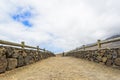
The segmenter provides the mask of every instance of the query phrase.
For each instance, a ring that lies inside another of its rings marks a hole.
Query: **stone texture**
[[[117,49],[112,48],[114,49],[107,49],[95,50],[81,51],[71,51],[66,53],[66,56],[73,56],[77,58],[80,58],[92,61],[99,63],[104,64],[108,66],[116,66],[120,67],[120,49],[116,48]]]
[[[17,59],[17,67],[25,66],[24,65],[24,59],[22,55],[19,55]]]
[[[11,70],[17,67],[21,67],[25,65],[31,64],[43,59],[50,57],[55,56],[54,54],[49,52],[44,52],[46,53],[39,51],[39,52],[36,50],[24,49],[12,47],[4,46],[0,46],[0,73],[2,73],[6,71],[7,70]]]
[[[30,56],[26,56],[25,58],[24,56],[24,64],[26,65],[30,64]]]
[[[5,47],[6,49],[6,57],[8,58],[12,58],[13,52],[14,54],[14,49],[11,47]]]
[[[19,51],[21,50],[14,50],[13,55],[12,53],[12,58],[19,58],[17,57],[21,54],[20,53]]]
[[[102,57],[101,56],[97,56],[97,59],[100,63],[102,61]]]
[[[103,57],[102,60],[103,63],[106,63],[107,59],[107,57]]]
[[[6,49],[4,47],[0,47],[0,57],[6,56]]]
[[[7,61],[8,62],[7,66],[7,70],[11,70],[17,67],[17,59],[13,58],[8,58]]]
[[[6,71],[7,65],[7,61],[6,57],[2,56],[4,57],[0,57],[0,73],[2,73]]]
[[[120,49],[117,50],[118,54],[118,57],[120,57]]]
[[[113,62],[112,60],[108,59],[106,63],[107,66],[112,66]]]
[[[120,58],[116,58],[115,60],[115,64],[118,66],[120,66]]]

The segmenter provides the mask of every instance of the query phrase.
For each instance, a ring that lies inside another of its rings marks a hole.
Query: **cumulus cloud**
[[[33,46],[37,46],[38,44],[41,48],[45,48],[54,52],[59,52],[69,50],[75,48],[84,44],[92,43],[96,41],[98,39],[104,39],[111,35],[118,34],[120,33],[120,10],[119,12],[120,7],[120,5],[119,7],[120,1],[118,0],[26,0],[22,1],[18,0],[0,0],[0,38],[4,40],[19,42],[24,41],[28,44]]]

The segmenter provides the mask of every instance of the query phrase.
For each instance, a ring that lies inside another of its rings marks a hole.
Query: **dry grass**
[[[53,58],[49,58],[40,62],[38,62],[34,64],[23,67],[7,72],[4,74],[0,74],[0,80],[120,80],[120,70],[115,69],[107,67],[103,65],[91,62],[84,60],[68,57],[51,57]]]

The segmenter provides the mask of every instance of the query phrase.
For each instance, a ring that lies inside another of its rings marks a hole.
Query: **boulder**
[[[6,71],[7,65],[7,61],[6,57],[2,56],[4,57],[0,57],[0,73],[2,73]]]
[[[106,63],[107,66],[112,66],[113,62],[113,60],[109,59],[108,59]]]
[[[17,59],[13,58],[9,58],[7,59],[8,65],[7,66],[7,70],[11,70],[17,67]]]
[[[115,62],[115,65],[120,66],[120,58],[116,58],[114,62]]]
[[[107,57],[108,59],[112,59],[112,55],[110,54],[108,54]]]
[[[105,50],[101,50],[100,55],[101,56],[103,57],[105,53]]]
[[[120,49],[118,49],[118,57],[120,57]]]
[[[110,53],[109,52],[107,49],[104,53],[104,57],[108,57],[106,56]]]
[[[103,63],[106,63],[107,59],[107,57],[103,57],[102,60]]]
[[[0,47],[0,57],[5,56],[6,56],[6,49],[4,47]]]
[[[32,56],[28,55],[29,56],[24,57],[24,64],[26,65],[31,64],[35,62],[34,58]]]
[[[39,55],[39,60],[42,60],[42,55],[39,51],[38,57]]]
[[[21,55],[24,57],[28,56],[26,55],[28,54],[24,51],[21,51]]]
[[[13,52],[14,54],[14,49],[11,47],[6,47],[6,57],[8,58],[12,58]]]
[[[25,58],[24,56],[24,64],[26,65],[30,64],[30,56],[26,56]]]
[[[101,56],[97,56],[97,59],[100,63],[102,61],[102,57]]]
[[[18,58],[19,54],[20,55],[18,50],[14,50],[14,53],[12,54],[12,58]]]
[[[22,55],[18,55],[20,56],[17,58],[17,67],[25,66],[24,65],[24,59]]]
[[[31,56],[28,57],[30,58],[29,63],[31,64],[35,62],[33,57]]]
[[[114,59],[117,58],[118,54],[117,55],[117,51],[114,50],[112,53],[112,56]]]

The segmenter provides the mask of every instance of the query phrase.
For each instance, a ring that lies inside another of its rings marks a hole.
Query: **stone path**
[[[9,71],[3,74],[0,74],[0,80],[120,80],[120,70],[111,68],[103,65],[101,64],[99,64],[85,60],[69,57],[52,57],[50,58],[49,58],[45,60],[29,65],[24,67],[21,67],[11,71]]]

